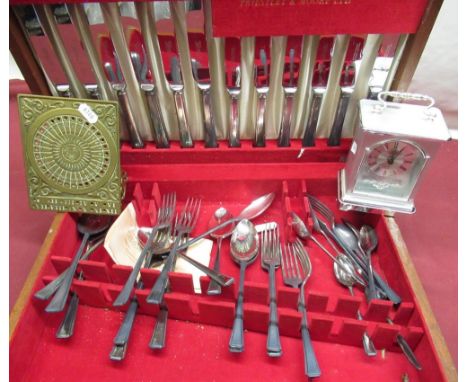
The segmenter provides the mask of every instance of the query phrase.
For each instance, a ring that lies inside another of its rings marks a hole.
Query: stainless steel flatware
[[[279,234],[279,230],[277,225],[273,228],[273,224],[269,225],[268,222],[266,229],[262,231],[260,236],[261,250],[261,266],[269,273],[269,299],[270,311],[267,342],[267,354],[271,357],[278,357],[282,355],[282,349],[280,340],[276,293],[275,278],[275,271],[281,264],[281,248]]]
[[[136,262],[124,286],[114,302],[112,306],[122,306],[128,301],[141,267],[146,258],[150,252],[151,246],[158,231],[165,229],[170,231],[170,227],[176,211],[176,196],[175,192],[170,194],[165,194],[162,198],[161,206],[158,210],[157,223],[152,229],[147,242]]]
[[[242,219],[237,225],[231,237],[230,250],[231,256],[234,261],[240,265],[240,270],[239,287],[237,297],[235,312],[235,317],[229,343],[229,350],[236,353],[243,352],[244,348],[243,312],[244,288],[245,268],[252,263],[257,257],[259,245],[258,239],[258,235],[252,223],[246,219]]]
[[[232,225],[227,227],[223,230],[212,233],[211,236],[216,239],[216,255],[213,270],[219,273],[220,263],[220,256],[222,244],[223,239],[231,234],[234,226],[233,222]],[[215,226],[232,218],[232,214],[224,207],[219,207],[215,212],[210,220],[209,225],[211,227]],[[213,280],[211,280],[208,287],[207,292],[208,295],[216,295],[221,293],[221,289],[220,285]]]
[[[353,286],[355,282],[353,276],[354,268],[352,262],[344,255],[340,254],[337,258],[337,261],[342,265],[339,267],[334,263],[334,273],[338,281],[344,286],[348,287],[349,291],[352,296],[354,295]],[[367,332],[365,331],[362,338],[363,344],[363,348],[367,356],[376,356],[377,352],[374,345]],[[357,317],[359,320],[363,320],[361,313],[358,308]]]
[[[40,300],[46,300],[50,298],[60,286],[65,278],[70,268],[68,267],[56,278],[44,287],[35,293],[34,297]],[[93,240],[89,240],[88,245],[88,249],[86,249],[85,253],[81,256],[80,260],[86,260],[98,247],[102,245],[104,241],[104,237],[100,237],[97,241],[90,245],[89,244]]]
[[[220,286],[225,287],[230,285],[235,281],[232,277],[221,274],[218,270],[212,269],[193,259],[185,254],[185,250],[177,251],[177,257],[180,258],[189,263],[204,273],[215,283]],[[161,263],[165,261],[173,245],[173,241],[169,237],[167,245],[161,247],[158,243],[154,243],[150,249],[152,254],[163,254],[167,255],[161,262]],[[148,236],[140,231],[139,232],[139,244],[143,249],[148,242]]]
[[[241,212],[238,216],[228,220],[222,223],[217,226],[210,229],[180,246],[179,246],[178,250],[184,249],[192,245],[197,242],[203,238],[208,236],[215,232],[235,223],[237,223],[243,219],[251,220],[260,215],[268,209],[272,203],[275,198],[275,193],[270,193],[262,196],[254,200],[245,208]]]
[[[406,340],[402,335],[398,333],[396,339],[397,342],[400,347],[410,363],[418,370],[422,370],[422,367],[416,356],[409,345]],[[393,321],[388,317],[387,316],[387,321],[388,323],[393,325]]]
[[[200,212],[201,200],[196,198],[189,198],[186,203],[182,212],[176,221],[175,226],[175,230],[177,234],[174,244],[161,272],[158,278],[146,300],[149,303],[156,304],[160,304],[163,298],[165,289],[168,281],[168,274],[175,260],[177,251],[181,249],[177,248],[183,236],[184,235],[188,235],[194,228]]]
[[[307,228],[305,224],[299,216],[292,211],[291,210],[290,215],[292,219],[292,226],[297,236],[302,239],[309,239],[313,241],[333,262],[339,266],[341,266],[337,261],[335,257],[313,236]],[[363,281],[355,274],[355,281],[363,285]]]
[[[325,231],[339,244],[355,265],[359,266],[363,272],[363,276],[367,278],[367,268],[364,261],[365,255],[359,247],[358,242],[358,237],[353,237],[354,235],[350,229],[345,224],[335,224],[335,219],[332,211],[328,207],[315,197],[309,194],[306,194],[313,208],[326,218],[331,227],[331,229],[323,222],[319,221]],[[377,272],[374,272],[374,278],[381,292],[396,305],[401,304],[401,299],[395,291],[389,286],[387,282],[383,280]],[[344,237],[341,234],[345,232],[349,233]]]
[[[373,250],[377,247],[378,241],[375,231],[373,228],[367,225],[363,225],[360,230],[359,241],[359,247],[363,250],[367,257],[368,285],[366,289],[366,296],[368,301],[378,298],[377,295],[371,258],[371,254]]]
[[[304,352],[305,374],[309,377],[318,377],[322,374],[314,351],[312,345],[309,332],[308,323],[305,300],[305,286],[312,272],[312,268],[309,256],[301,241],[298,238],[294,243],[286,245],[281,258],[282,266],[283,282],[287,285],[299,290],[298,311],[302,314],[301,327],[301,333],[303,344]]]
[[[62,283],[51,301],[45,309],[46,312],[57,312],[62,311],[66,303],[69,292],[76,269],[83,252],[90,237],[98,234],[106,230],[111,223],[112,217],[108,216],[90,215],[82,215],[77,222],[77,229],[83,236],[80,247],[76,253]]]

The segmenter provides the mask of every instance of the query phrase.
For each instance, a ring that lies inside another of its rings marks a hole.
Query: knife
[[[399,333],[398,334],[396,338],[398,344],[407,358],[410,363],[418,370],[422,370],[422,367],[411,348],[404,337]],[[391,319],[387,317],[387,322],[391,324],[392,325],[394,324],[392,320]]]

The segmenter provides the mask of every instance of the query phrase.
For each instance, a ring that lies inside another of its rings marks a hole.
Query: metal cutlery
[[[275,279],[275,271],[281,264],[281,248],[279,236],[279,231],[277,226],[273,228],[267,223],[266,229],[262,231],[260,236],[261,250],[261,266],[269,273],[269,299],[270,311],[267,342],[267,354],[271,357],[278,357],[282,355],[282,349],[280,341],[279,327],[277,305]]]
[[[312,207],[326,218],[331,227],[331,229],[323,222],[319,220],[319,222],[326,233],[332,237],[342,248],[352,261],[356,265],[363,271],[363,276],[367,278],[367,271],[364,259],[365,254],[360,253],[360,249],[357,243],[358,238],[354,238],[353,242],[348,239],[353,239],[352,233],[349,236],[349,229],[344,225],[335,224],[335,219],[332,211],[324,204],[319,200],[308,193],[307,195]],[[374,272],[374,278],[381,292],[396,305],[401,304],[401,299],[398,295],[380,276],[377,272]],[[343,238],[342,233],[343,229],[348,231],[347,240]]]
[[[298,239],[293,243],[287,243],[281,256],[283,281],[287,285],[299,290],[298,311],[302,314],[301,327],[301,333],[303,344],[304,352],[305,374],[309,377],[318,377],[322,374],[313,349],[309,333],[304,291],[305,285],[310,277],[312,272],[312,266],[308,254],[301,241]]]
[[[162,300],[168,279],[168,274],[175,260],[176,254],[179,249],[177,248],[183,236],[189,234],[193,229],[197,221],[200,212],[201,200],[194,198],[189,198],[186,203],[182,212],[176,221],[175,226],[175,231],[177,234],[174,244],[161,272],[156,282],[152,288],[150,293],[146,299],[148,303],[160,304]]]
[[[375,232],[373,228],[367,225],[365,225],[360,228],[359,243],[360,247],[366,255],[368,277],[369,281],[366,290],[366,296],[368,301],[378,298],[375,283],[373,270],[371,258],[371,254],[373,250],[377,247],[377,242],[378,240]]]
[[[399,333],[398,332],[396,339],[397,342],[400,347],[410,363],[418,370],[422,370],[422,367],[416,356],[409,345],[404,337]],[[392,325],[394,324],[392,320],[388,317],[387,318],[387,322]]]
[[[252,223],[248,219],[244,219],[239,222],[234,231],[231,238],[230,249],[231,256],[234,261],[240,265],[240,271],[239,286],[236,303],[235,312],[235,317],[229,343],[229,351],[237,353],[244,351],[243,311],[244,287],[245,270],[247,266],[254,262],[258,254],[259,241],[258,240],[258,235]]]
[[[216,239],[216,253],[215,260],[213,268],[214,271],[219,271],[220,263],[220,257],[222,242],[225,237],[229,236],[232,232],[232,228],[228,226],[226,229],[212,233],[211,236]],[[218,225],[223,222],[232,218],[232,214],[223,207],[219,207],[215,212],[210,220],[209,225],[214,226]],[[221,293],[221,288],[219,284],[211,280],[208,287],[207,292],[208,295],[216,295]]]
[[[50,298],[60,286],[65,278],[70,268],[68,267],[56,278],[44,287],[35,293],[34,297],[40,300],[46,300]],[[99,236],[97,241],[92,239],[88,241],[87,248],[84,253],[79,260],[86,260],[98,247],[102,245],[104,241],[104,237]]]
[[[161,205],[158,210],[157,221],[156,225],[153,227],[146,244],[136,262],[124,286],[114,302],[112,306],[122,306],[128,301],[143,262],[150,252],[150,249],[157,233],[161,230],[170,228],[172,221],[175,215],[176,205],[176,194],[174,193],[163,195]]]
[[[351,295],[354,296],[353,287],[355,282],[353,276],[354,268],[352,262],[345,255],[341,254],[337,257],[337,261],[342,265],[339,267],[334,263],[334,272],[335,276],[340,283],[348,288]],[[362,340],[363,344],[363,348],[367,356],[376,356],[377,352],[374,345],[367,332],[365,330]],[[361,313],[358,308],[357,317],[359,320],[363,320]]]
[[[312,235],[305,224],[300,217],[291,210],[290,215],[292,219],[292,226],[297,236],[302,239],[309,239],[313,241],[333,262],[339,266],[341,266],[337,261],[335,257]],[[361,285],[365,285],[361,279],[355,273],[355,281],[361,284]]]
[[[74,257],[70,266],[61,284],[50,303],[48,305],[45,310],[47,312],[59,312],[63,310],[68,297],[69,292],[76,269],[88,241],[91,236],[96,235],[104,231],[109,227],[112,218],[110,216],[88,215],[82,215],[77,223],[77,229],[83,236],[80,246]]]

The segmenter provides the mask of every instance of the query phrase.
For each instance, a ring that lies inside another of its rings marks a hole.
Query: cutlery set
[[[169,310],[164,297],[170,290],[168,274],[174,270],[175,263],[178,258],[189,262],[211,278],[206,295],[215,296],[234,282],[234,278],[220,273],[220,263],[228,260],[220,258],[223,239],[230,238],[229,252],[232,260],[240,266],[240,272],[234,319],[229,344],[229,352],[240,353],[245,350],[244,335],[244,282],[247,269],[260,254],[261,267],[268,275],[269,317],[266,344],[266,354],[271,357],[281,357],[283,353],[280,336],[276,283],[276,270],[280,267],[284,285],[299,290],[297,308],[302,317],[300,328],[303,345],[305,373],[308,377],[319,377],[321,372],[310,337],[305,298],[305,286],[313,271],[310,256],[304,245],[309,239],[333,261],[333,271],[337,281],[354,295],[353,287],[356,283],[363,288],[368,302],[380,298],[402,301],[398,296],[372,268],[371,254],[378,245],[378,239],[372,227],[365,225],[358,229],[349,222],[337,223],[333,212],[320,200],[307,193],[309,212],[312,219],[312,232],[324,236],[331,250],[327,249],[310,231],[296,213],[290,211],[292,227],[297,237],[294,241],[282,244],[279,224],[273,221],[256,226],[251,221],[267,210],[274,200],[274,193],[264,195],[254,200],[235,217],[224,207],[217,208],[209,222],[209,230],[194,238],[190,238],[190,233],[195,229],[202,206],[202,199],[189,197],[181,211],[177,213],[175,192],[162,196],[153,228],[149,229],[139,229],[138,236],[141,252],[120,292],[113,302],[113,306],[120,307],[130,302],[120,327],[114,338],[110,359],[121,362],[124,358],[139,304],[136,295],[131,296],[134,289],[149,289],[146,303],[159,305],[159,311],[149,346],[152,350],[165,348],[166,334]],[[62,311],[68,298],[79,260],[85,260],[103,241],[103,235],[111,223],[111,219],[90,215],[84,215],[78,220],[77,229],[83,236],[82,242],[70,266],[55,279],[34,295],[37,299],[46,300],[55,295],[45,309],[49,313]],[[218,241],[212,269],[185,255],[188,247],[208,235]],[[68,338],[72,336],[79,302],[78,295],[72,291],[66,314],[56,334],[56,338]],[[149,268],[156,258],[157,264],[164,264],[153,286],[145,285],[139,276],[141,268]],[[421,365],[403,336],[399,334],[396,341],[413,366],[420,371]],[[366,330],[361,339],[366,356],[377,356],[377,349]],[[357,309],[357,320],[363,320],[361,313]],[[77,276],[81,281],[83,275],[81,271]],[[388,316],[387,322],[394,324]]]
[[[225,58],[225,42],[213,36],[211,29],[207,26],[203,37],[206,51],[201,50],[202,42],[194,43],[187,24],[187,12],[184,2],[170,2],[159,7],[154,3],[136,3],[68,4],[58,7],[47,5],[34,5],[32,10],[16,8],[17,16],[25,26],[25,31],[36,39],[43,35],[49,40],[69,85],[53,85],[52,93],[83,98],[97,97],[106,100],[118,100],[121,111],[122,136],[130,141],[132,148],[143,148],[148,140],[153,140],[158,148],[170,148],[170,140],[179,139],[181,147],[194,147],[194,140],[204,140],[207,148],[217,148],[219,139],[228,139],[229,147],[241,147],[241,140],[251,140],[254,147],[264,147],[267,139],[274,139],[280,147],[290,146],[291,138],[302,138],[304,147],[314,146],[315,136],[328,137],[329,146],[339,145],[343,130],[347,138],[354,130],[358,97],[364,97],[370,92],[369,83],[377,54],[382,43],[382,35],[370,35],[366,40],[358,36],[340,35],[330,42],[330,37],[306,36],[301,40],[291,36],[271,37],[271,57],[267,57],[265,48],[257,49],[265,43],[252,37],[240,37],[241,53],[235,71],[235,86],[229,87],[224,76],[228,63]],[[90,94],[90,86],[84,84],[65,44],[62,28],[67,24],[75,30],[85,55],[90,63],[96,84]],[[177,47],[176,54],[158,40],[159,21],[167,21],[173,29],[171,38]],[[207,21],[211,18],[211,2],[205,1],[195,11],[200,12]],[[362,58],[360,70],[353,78],[354,84],[350,85],[349,67]],[[107,34],[93,41],[94,30],[100,27],[99,22],[107,26]],[[127,27],[139,36],[139,46],[125,37]],[[101,60],[98,49],[107,46],[111,53]],[[140,24],[138,32],[126,23],[127,17]],[[198,73],[208,73],[208,78],[200,78]],[[347,84],[342,90],[339,81]],[[196,59],[202,54],[203,63]],[[67,91],[56,91],[65,86]]]

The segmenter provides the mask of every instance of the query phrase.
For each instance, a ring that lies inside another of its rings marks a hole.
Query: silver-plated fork
[[[280,341],[279,326],[277,308],[275,280],[275,271],[281,264],[281,249],[278,229],[277,225],[272,225],[263,230],[260,237],[261,243],[261,266],[269,273],[269,299],[270,311],[267,342],[267,354],[271,357],[278,357],[282,355],[282,349]]]
[[[174,216],[176,207],[176,193],[171,193],[171,194],[163,196],[161,205],[158,210],[157,223],[153,228],[146,244],[136,262],[131,273],[128,278],[123,288],[113,304],[115,306],[123,306],[128,300],[141,267],[145,259],[148,255],[157,232],[163,229],[169,228]]]
[[[189,234],[195,226],[200,212],[201,199],[194,198],[190,197],[187,201],[183,210],[179,218],[176,218],[175,230],[177,234],[174,244],[169,255],[166,260],[163,268],[158,278],[146,300],[149,303],[156,304],[160,304],[163,298],[168,279],[168,274],[172,267],[176,256],[179,244],[183,236]]]
[[[304,288],[312,272],[312,266],[308,254],[300,240],[296,239],[294,243],[289,243],[285,246],[284,251],[281,256],[283,281],[286,285],[299,289],[298,311],[302,314],[301,327],[301,332],[304,350],[305,370],[305,374],[309,377],[317,377],[321,375],[321,371],[313,349],[309,333],[306,309]]]

